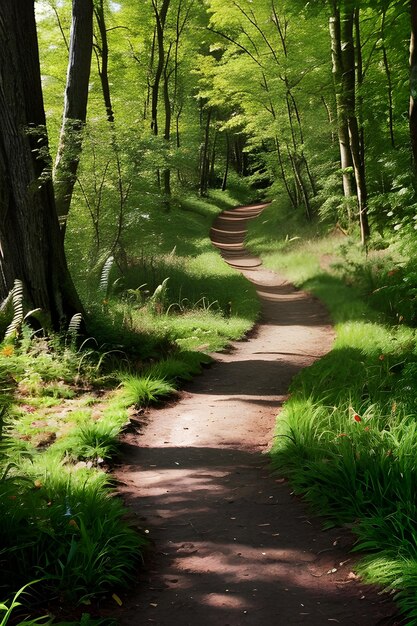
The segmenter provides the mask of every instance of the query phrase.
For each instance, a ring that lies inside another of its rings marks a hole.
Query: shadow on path
[[[135,595],[127,598],[117,617],[122,625],[155,624],[162,626],[269,626],[338,624],[368,626],[395,624],[394,608],[388,599],[358,581],[351,571],[353,558],[349,553],[351,538],[345,530],[322,531],[318,520],[310,517],[302,503],[292,495],[285,481],[271,474],[265,452],[273,439],[275,416],[286,397],[289,382],[296,373],[330,350],[333,334],[324,309],[317,300],[296,290],[277,275],[262,268],[260,261],[242,248],[247,221],[259,215],[265,204],[225,211],[215,222],[210,236],[226,260],[256,284],[261,299],[263,320],[250,340],[234,344],[230,353],[218,355],[216,363],[188,385],[178,402],[160,409],[154,409],[145,416],[140,434],[127,436],[124,448],[124,464],[119,471],[120,491],[136,516],[139,525],[148,530],[154,548]]]

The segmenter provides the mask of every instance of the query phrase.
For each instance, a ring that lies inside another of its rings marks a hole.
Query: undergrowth
[[[61,607],[81,607],[105,598],[119,602],[118,592],[129,584],[140,568],[149,533],[128,513],[115,493],[109,465],[119,453],[121,435],[125,429],[137,428],[143,408],[176,392],[181,383],[194,377],[212,359],[207,353],[224,348],[230,340],[240,338],[253,324],[259,309],[253,291],[235,271],[227,267],[206,237],[212,221],[222,206],[238,204],[233,197],[214,193],[211,199],[188,199],[170,215],[155,215],[141,240],[144,247],[138,256],[131,252],[123,268],[118,258],[107,257],[85,280],[89,293],[84,295],[89,316],[87,323],[89,335],[76,339],[80,319],[74,320],[70,330],[60,336],[46,335],[29,327],[23,317],[12,334],[0,344],[0,596],[5,620],[22,618],[24,623],[55,623]],[[81,614],[80,625],[102,623],[74,608],[73,613]],[[45,619],[36,617],[44,606],[49,606]],[[25,593],[32,580],[35,592]],[[161,229],[156,243],[154,229]]]

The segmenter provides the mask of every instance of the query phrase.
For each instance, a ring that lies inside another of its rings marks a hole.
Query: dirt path
[[[223,212],[212,228],[212,239],[227,261],[240,269],[256,286],[262,302],[262,321],[251,340],[235,344],[229,354],[218,355],[217,363],[192,382],[183,393],[179,402],[146,414],[146,426],[140,434],[127,436],[125,464],[118,474],[122,493],[150,534],[155,550],[135,596],[124,605],[119,618],[122,625],[153,624],[164,626],[257,626],[305,624],[319,626],[329,623],[359,626],[394,623],[392,605],[372,589],[359,583],[351,573],[352,558],[348,551],[349,539],[338,530],[322,532],[319,521],[310,517],[303,504],[291,495],[288,484],[270,473],[265,452],[272,441],[275,416],[286,396],[289,383],[294,374],[328,351],[333,341],[333,333],[324,310],[316,300],[298,291],[275,274],[262,268],[259,260],[250,256],[242,247],[247,220],[257,216],[264,207],[260,205]]]

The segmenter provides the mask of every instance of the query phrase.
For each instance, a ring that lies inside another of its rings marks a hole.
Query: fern
[[[75,341],[76,337],[78,334],[80,330],[81,325],[83,318],[81,313],[77,313],[72,316],[72,317],[69,323],[67,334],[68,334],[72,341]]]
[[[167,284],[169,280],[169,276],[163,280],[163,281],[155,290],[152,296],[150,297],[149,302],[154,310],[154,311],[159,313],[162,312],[167,290]]]
[[[23,306],[24,290],[24,286],[22,280],[16,279],[14,283],[14,286],[11,292],[12,296],[13,312],[13,317],[11,322],[7,328],[5,334],[5,339],[17,333],[22,325],[24,318]]]
[[[109,256],[103,266],[100,279],[99,290],[106,296],[108,295],[109,287],[109,279],[114,260],[114,256]]]

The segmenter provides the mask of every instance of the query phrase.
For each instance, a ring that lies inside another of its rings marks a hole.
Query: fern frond
[[[112,268],[114,260],[114,256],[109,256],[103,266],[100,279],[99,290],[104,293],[105,296],[107,296],[109,288],[109,280],[110,272]]]
[[[7,338],[18,332],[18,331],[22,324],[24,318],[23,307],[24,290],[24,286],[22,281],[17,278],[14,282],[14,286],[12,290],[13,318],[11,322],[7,328],[5,334],[5,338]]]
[[[75,339],[79,332],[83,318],[81,313],[77,313],[72,316],[72,317],[69,323],[68,330],[68,335],[73,339]]]
[[[156,288],[153,294],[150,299],[153,302],[158,302],[162,300],[165,295],[167,288],[167,284],[169,280],[169,276],[168,278],[165,278],[163,282]]]

